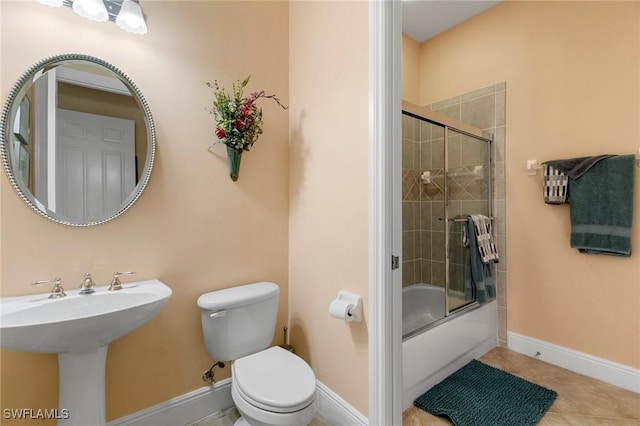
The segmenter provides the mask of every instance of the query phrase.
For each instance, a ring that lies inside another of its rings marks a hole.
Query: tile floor
[[[193,423],[189,424],[185,426],[233,426],[235,422],[239,417],[239,414],[234,406],[226,410],[219,412],[213,414]],[[331,426],[328,422],[319,415],[315,417],[308,426]]]
[[[212,414],[204,418],[192,423],[188,424],[184,426],[233,426],[239,415],[236,409],[234,407],[218,412]]]
[[[559,396],[538,425],[546,426],[640,426],[640,395],[617,387],[552,365],[518,353],[503,347],[496,347],[479,359],[488,364],[557,392]],[[440,426],[452,424],[448,419],[431,415],[415,407],[411,407],[403,413],[403,426]],[[234,407],[219,413],[215,413],[188,426],[232,426],[239,415]],[[329,426],[328,422],[319,415],[308,426]]]
[[[479,359],[485,363],[555,391],[558,393],[558,397],[538,425],[545,426],[567,425],[576,426],[640,426],[640,395],[617,387],[552,365],[512,351],[503,347],[496,347]],[[415,407],[411,407],[403,413],[403,426],[436,426],[453,424],[447,419],[431,415]]]

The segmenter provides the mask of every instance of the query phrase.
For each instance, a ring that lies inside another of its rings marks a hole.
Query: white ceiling
[[[475,0],[402,0],[403,14],[403,33],[407,35],[420,43],[470,18],[501,2],[499,1]]]

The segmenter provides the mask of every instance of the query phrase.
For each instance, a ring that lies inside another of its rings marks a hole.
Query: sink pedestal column
[[[59,413],[68,415],[61,415],[58,421],[58,426],[102,426],[106,425],[105,402],[105,376],[107,345],[97,348],[89,349],[83,352],[58,353],[59,375]]]

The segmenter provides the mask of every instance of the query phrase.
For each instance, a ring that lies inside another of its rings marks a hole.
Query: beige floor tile
[[[403,426],[443,426],[452,425],[452,422],[447,419],[448,418],[442,417],[434,416],[422,410],[415,407],[411,407],[403,412]]]
[[[233,407],[222,411],[214,413],[198,421],[185,426],[233,426],[235,422],[240,416],[236,408]],[[332,426],[321,415],[317,414],[307,426]]]
[[[570,426],[571,424],[563,415],[549,411],[548,411],[538,424],[540,426]]]
[[[515,352],[503,347],[497,347],[479,359],[490,365],[557,392],[558,397],[539,424],[543,426],[610,426],[640,426],[640,395],[630,391],[581,375]],[[451,424],[450,422],[431,415],[415,407],[411,407],[403,413],[403,426],[426,426]]]
[[[631,419],[609,418],[597,417],[593,417],[574,415],[563,415],[563,418],[567,420],[569,425],[574,426],[636,426],[640,425],[640,420]]]

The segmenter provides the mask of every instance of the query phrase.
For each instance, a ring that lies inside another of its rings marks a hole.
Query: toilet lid
[[[238,391],[246,401],[255,406],[265,410],[277,412],[293,412],[303,409],[313,401],[316,395],[316,379],[312,369],[303,359],[277,346],[236,360],[233,365],[233,383]]]

